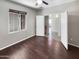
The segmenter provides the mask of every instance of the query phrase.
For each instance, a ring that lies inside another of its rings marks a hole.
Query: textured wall
[[[35,10],[30,9],[32,8],[25,7],[21,5],[9,2],[9,1],[4,0],[0,0],[0,48],[2,48],[14,43],[23,39],[29,37],[33,35],[35,35],[35,14],[36,16]],[[15,33],[11,34],[8,34],[8,26],[9,12],[8,14],[9,9],[13,9],[22,11],[26,11],[27,13],[26,18],[26,22],[27,30],[25,31]]]

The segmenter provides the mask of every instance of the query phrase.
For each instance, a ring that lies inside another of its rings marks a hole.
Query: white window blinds
[[[26,25],[26,19],[25,14],[26,16],[25,12],[24,15],[22,12],[16,13],[18,12],[15,13],[14,11],[10,11],[12,12],[9,12],[9,31],[10,33],[17,32],[22,31],[20,30],[25,30],[26,28],[25,29]]]

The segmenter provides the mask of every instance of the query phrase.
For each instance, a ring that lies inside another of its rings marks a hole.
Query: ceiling
[[[11,1],[22,4],[26,6],[32,7],[33,8],[37,8],[37,9],[42,7],[43,8],[47,8],[53,6],[55,6],[67,3],[74,1],[77,1],[75,0],[43,0],[47,2],[48,2],[49,5],[46,5],[42,3],[41,5],[36,6],[35,3],[36,5],[36,0],[9,0]]]

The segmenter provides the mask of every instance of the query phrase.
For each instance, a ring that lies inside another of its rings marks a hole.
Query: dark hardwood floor
[[[35,37],[37,36],[30,38],[29,39],[24,41],[20,43],[5,49],[1,51],[0,52],[0,59],[79,59],[79,48],[74,47],[69,45],[69,50],[65,50],[65,49],[61,43],[62,42],[57,41],[53,39],[49,39],[45,37]]]

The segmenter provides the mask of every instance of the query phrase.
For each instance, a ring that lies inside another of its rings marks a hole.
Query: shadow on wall
[[[73,45],[79,46],[79,12],[75,12],[71,13],[68,17],[68,26],[69,24],[68,28],[69,32],[68,31],[69,39],[69,43],[71,44],[75,44]]]

